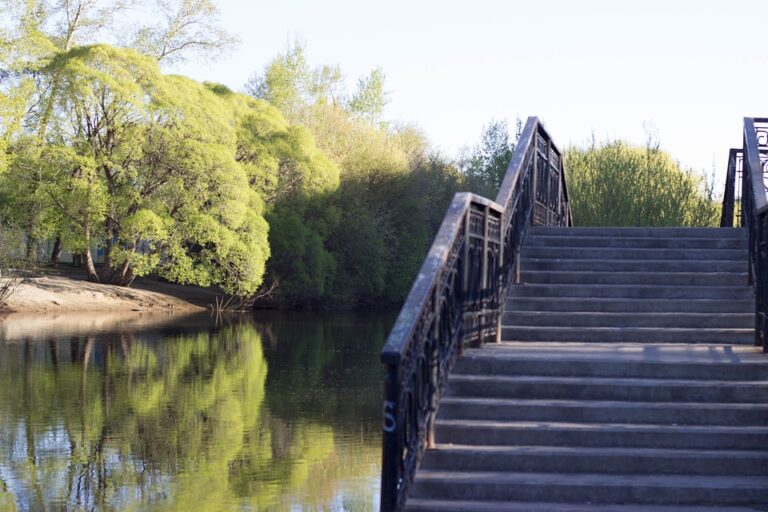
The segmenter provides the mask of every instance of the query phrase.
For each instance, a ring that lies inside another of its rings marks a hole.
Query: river
[[[268,313],[235,317],[88,314],[12,315],[0,320],[0,511],[76,510],[195,511],[377,511],[379,492],[381,388],[383,370],[377,356],[395,316],[392,312],[369,314]]]

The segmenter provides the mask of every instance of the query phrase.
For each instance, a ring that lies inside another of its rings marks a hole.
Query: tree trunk
[[[83,257],[85,262],[86,271],[89,281],[94,282],[100,282],[99,276],[95,268],[94,262],[91,254],[90,249],[86,249],[83,253]]]
[[[36,260],[36,249],[37,239],[30,232],[27,237],[26,249],[25,252],[25,257],[28,261],[32,261]]]
[[[92,282],[100,282],[99,276],[96,271],[90,249],[90,230],[87,226],[84,233],[85,237],[85,249],[83,252],[83,258],[85,263],[87,276],[88,280]]]
[[[63,247],[63,246],[60,234],[55,240],[53,249],[50,258],[50,263],[52,267],[58,267]]]

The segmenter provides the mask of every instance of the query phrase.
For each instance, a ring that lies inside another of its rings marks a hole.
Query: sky
[[[512,127],[516,117],[539,116],[560,148],[621,138],[642,146],[651,137],[683,165],[710,174],[715,167],[720,182],[725,171],[728,147],[740,146],[743,116],[767,116],[768,55],[763,34],[768,16],[768,3],[764,0],[697,1],[675,0],[556,0],[548,1],[424,0],[352,1],[330,0],[219,0],[221,24],[242,40],[237,49],[211,62],[192,62],[168,69],[201,80],[217,81],[240,91],[247,79],[295,40],[305,43],[310,65],[339,64],[351,88],[373,68],[382,67],[390,100],[384,117],[390,121],[413,123],[425,132],[432,144],[448,156],[456,156],[460,149],[478,143],[483,127],[493,120],[507,119]]]

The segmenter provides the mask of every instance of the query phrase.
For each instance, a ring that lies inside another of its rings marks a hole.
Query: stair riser
[[[701,238],[714,238],[718,239],[727,238],[745,239],[746,235],[745,228],[698,228],[676,227],[598,227],[594,228],[586,227],[532,227],[528,233],[528,237],[545,236],[567,236],[575,238],[582,237],[607,237],[611,238],[628,237],[649,237],[658,236],[666,238],[680,238],[684,237]]]
[[[711,260],[697,261],[675,260],[620,260],[560,259],[542,259],[522,258],[521,263],[521,272],[534,271],[594,271],[617,272],[656,272],[660,273],[681,272],[731,272],[742,273],[747,272],[748,268],[747,260],[739,261],[719,261]]]
[[[754,342],[754,332],[748,329],[721,329],[708,331],[699,329],[660,329],[641,331],[631,329],[609,328],[615,330],[605,331],[600,328],[558,328],[516,326],[502,328],[502,341],[532,341],[614,343],[624,342],[647,343],[719,343],[750,344]]]
[[[580,313],[537,314],[537,312],[508,312],[503,315],[502,326],[512,328],[516,326],[583,327],[636,327],[659,328],[736,328],[749,329],[754,327],[755,320],[753,314],[707,315],[691,315],[681,314],[669,315],[630,313],[623,315],[615,315]]]
[[[465,357],[458,360],[453,372],[454,375],[468,374],[487,375],[577,377],[657,378],[658,379],[671,378],[688,380],[697,379],[708,380],[761,380],[768,379],[768,366],[761,364],[683,364],[625,363],[590,361],[520,360],[507,358],[493,359],[489,357]]]
[[[649,285],[655,284],[659,285],[706,286],[747,286],[747,273],[666,273],[630,272],[623,273],[593,272],[557,271],[559,272],[523,272],[520,280],[521,284],[568,284],[591,285],[605,284],[612,285],[622,284]]]
[[[648,259],[653,260],[728,260],[742,262],[747,261],[748,255],[746,250],[728,249],[644,249],[598,248],[562,247],[529,247],[525,244],[522,254],[523,259],[532,258],[579,259],[607,259],[640,260]]]
[[[574,298],[567,298],[547,297],[543,298],[527,297],[516,297],[507,301],[507,310],[554,311],[599,312],[633,312],[648,313],[652,312],[667,313],[754,313],[754,302],[751,296],[749,299],[705,300],[663,299],[656,300],[608,299],[598,299],[592,300],[588,297]]]
[[[460,404],[441,403],[439,413],[440,419],[504,421],[537,421],[579,423],[601,423],[683,425],[760,426],[768,424],[768,410],[745,407],[741,409],[719,409],[703,407],[697,410],[692,408],[679,409],[655,407],[651,404],[646,405],[638,404],[633,407],[591,406],[531,405],[499,406],[480,403],[468,403],[464,402]]]
[[[682,456],[603,455],[595,452],[582,454],[546,453],[507,454],[509,453],[470,452],[463,450],[440,449],[427,452],[420,466],[422,469],[435,470],[497,472],[582,473],[637,474],[741,475],[768,475],[768,458],[746,458],[735,456],[723,456],[703,459],[692,456]]]
[[[578,383],[566,384],[547,382],[525,383],[507,380],[495,380],[491,379],[476,381],[464,380],[458,377],[449,382],[448,395],[455,397],[469,397],[531,399],[602,400],[655,402],[708,402],[731,403],[768,403],[768,387],[748,386],[740,387],[722,386],[699,386],[695,387],[660,385],[594,384]]]
[[[436,442],[445,444],[525,446],[566,446],[589,447],[694,449],[712,450],[716,449],[751,450],[764,450],[768,445],[768,434],[756,433],[741,433],[681,432],[668,433],[595,430],[571,430],[559,428],[499,429],[488,427],[475,427],[468,429],[458,426],[442,424],[438,421],[436,432]]]
[[[553,285],[543,284],[539,285],[523,285],[512,287],[509,294],[511,299],[532,297],[571,298],[613,298],[636,299],[696,299],[719,300],[748,300],[752,298],[752,290],[746,286],[722,287],[696,286],[629,286],[615,285],[611,286],[593,285]]]
[[[651,489],[629,486],[569,485],[565,475],[561,485],[517,485],[513,486],[491,482],[461,483],[457,482],[417,481],[413,488],[412,496],[418,498],[438,496],[444,499],[481,500],[502,500],[568,502],[614,503],[694,505],[704,503],[716,503],[722,505],[741,505],[761,503],[768,503],[768,489],[759,488],[719,489],[656,486]]]
[[[583,236],[579,237],[567,236],[554,236],[534,235],[525,239],[525,247],[529,248],[540,247],[594,248],[660,249],[697,249],[701,250],[718,249],[746,250],[748,245],[746,239],[704,238],[682,237],[678,238],[662,237],[606,237],[602,236],[594,237]]]

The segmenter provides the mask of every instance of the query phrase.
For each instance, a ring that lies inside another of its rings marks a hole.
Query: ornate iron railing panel
[[[529,224],[572,225],[561,154],[537,118],[531,116],[526,123],[495,202],[474,194],[459,193],[454,196],[442,224],[384,347],[381,357],[386,367],[384,396],[383,449],[381,491],[381,508],[384,512],[402,510],[424,450],[434,444],[434,423],[439,401],[454,363],[465,347],[499,340],[501,315],[508,288],[515,280],[521,245]]]
[[[741,184],[741,213],[742,225],[747,229],[749,253],[749,278],[754,287],[756,308],[755,313],[755,346],[762,346],[764,352],[768,352],[766,337],[768,330],[768,198],[766,186],[766,172],[768,168],[768,119],[758,118],[745,118],[744,122],[742,158],[743,173]],[[726,188],[725,204],[728,193]]]

